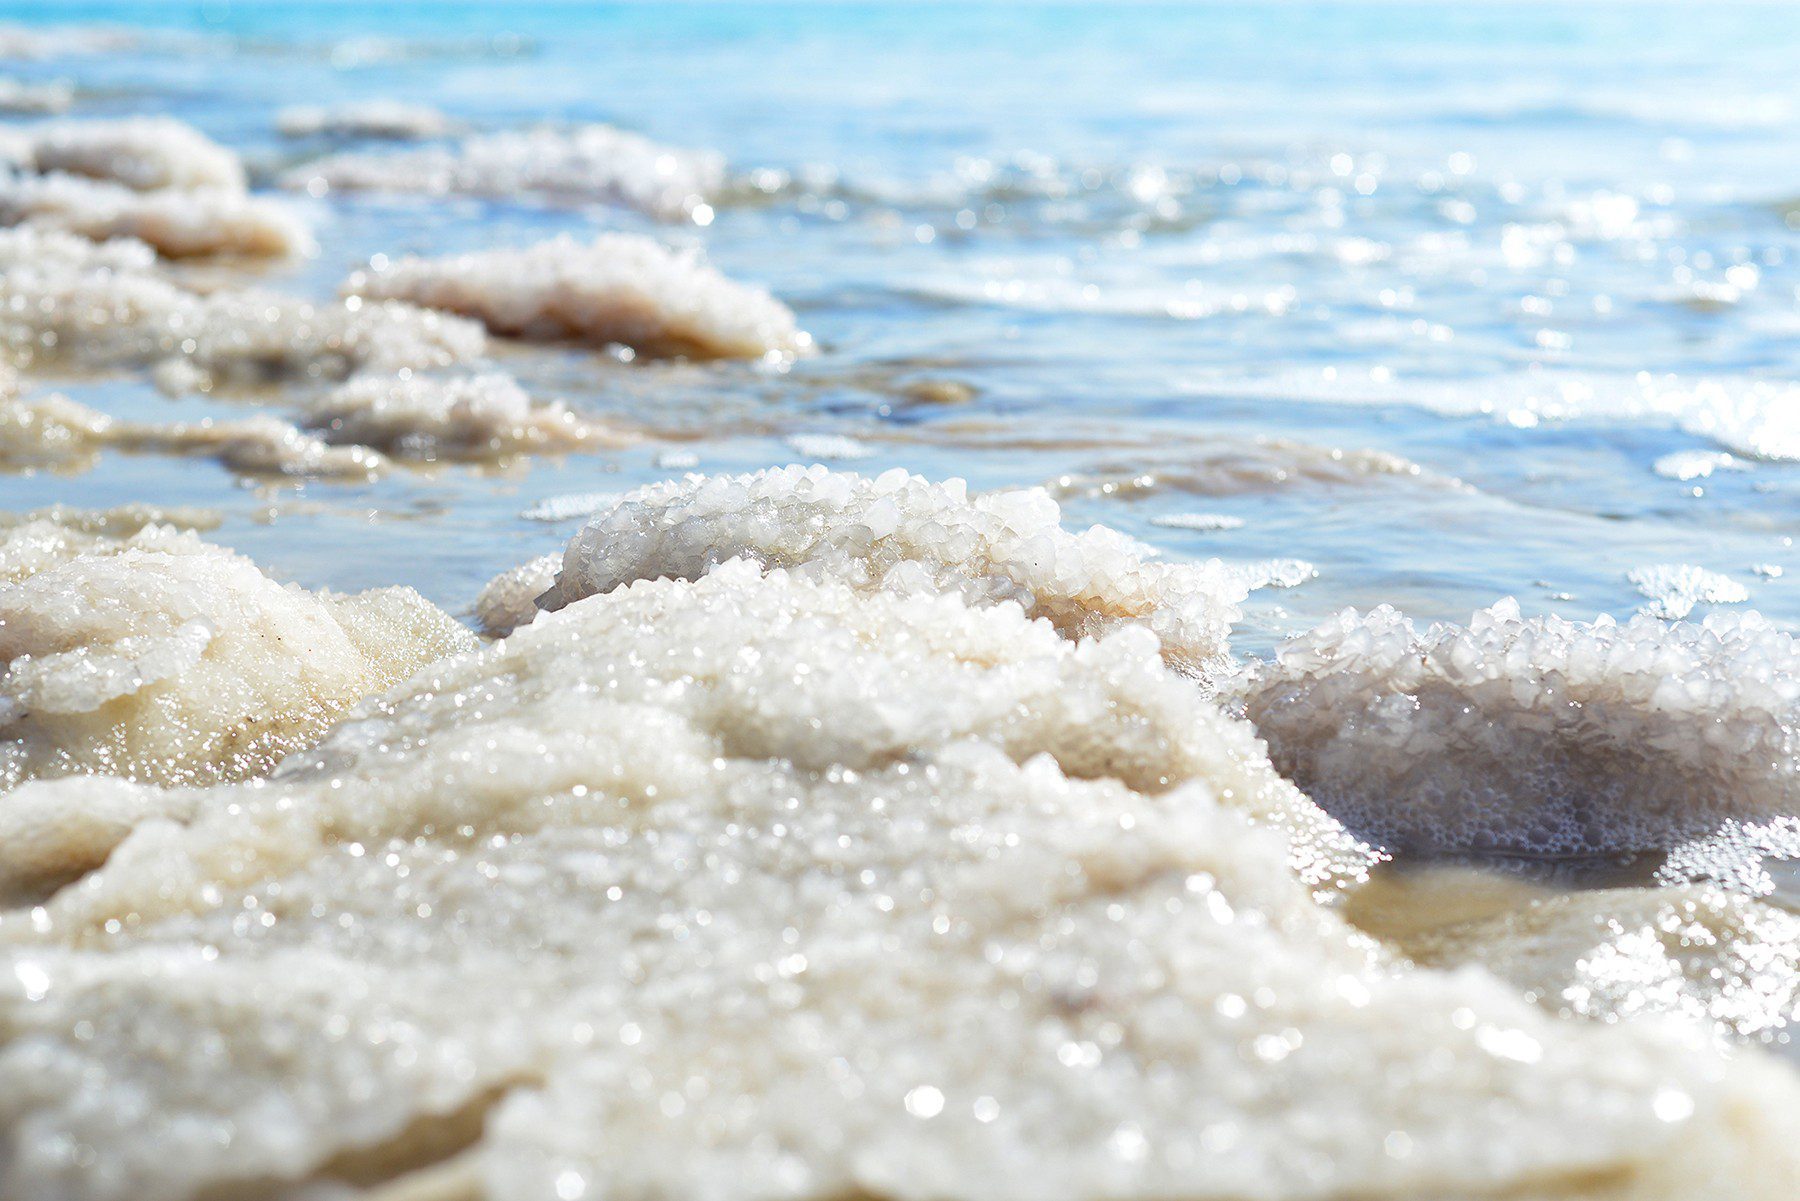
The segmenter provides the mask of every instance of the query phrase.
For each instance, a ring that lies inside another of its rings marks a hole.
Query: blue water
[[[378,98],[426,101],[481,128],[602,119],[793,181],[758,203],[724,204],[708,227],[660,226],[628,212],[514,202],[307,201],[323,250],[266,282],[321,296],[370,255],[524,244],[555,232],[625,228],[698,245],[729,274],[769,286],[794,307],[824,352],[788,370],[619,363],[574,351],[505,350],[504,365],[536,388],[652,429],[661,439],[641,450],[520,465],[503,473],[401,472],[370,486],[253,487],[210,463],[112,456],[87,475],[0,477],[0,508],[144,500],[209,506],[226,514],[219,537],[310,586],[408,582],[459,608],[491,573],[560,545],[570,530],[521,517],[540,498],[660,479],[657,456],[678,444],[714,471],[792,461],[782,437],[797,431],[850,434],[875,450],[857,470],[897,466],[992,486],[1062,480],[1072,522],[1119,526],[1177,557],[1304,558],[1320,573],[1298,589],[1258,593],[1245,645],[1254,651],[1344,605],[1391,602],[1422,618],[1455,619],[1510,593],[1531,612],[1627,614],[1643,602],[1624,575],[1648,563],[1696,563],[1739,579],[1765,615],[1800,625],[1800,466],[1775,456],[1685,482],[1652,472],[1659,456],[1721,445],[1705,422],[1638,410],[1642,371],[1758,408],[1767,456],[1800,455],[1800,392],[1755,392],[1800,377],[1800,7],[1771,5],[1129,4],[1125,5],[301,3],[3,4],[6,21],[142,25],[172,32],[126,53],[9,64],[11,77],[71,79],[85,90],[77,116],[168,111],[241,150],[264,177],[310,151],[274,136],[273,114],[288,103]],[[120,414],[223,412],[231,402],[169,402],[137,378],[59,381],[77,399]],[[1418,464],[1418,474],[1370,476],[1308,466],[1333,449],[1386,451]],[[1241,529],[1201,534],[1154,525],[1153,518],[1195,511],[1242,518]],[[920,383],[966,388],[964,404],[921,403]],[[1097,486],[1149,474],[1149,490]]]

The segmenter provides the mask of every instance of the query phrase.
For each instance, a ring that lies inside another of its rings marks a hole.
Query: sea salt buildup
[[[495,637],[504,637],[520,626],[527,625],[539,615],[536,599],[554,585],[562,564],[562,554],[547,554],[498,575],[487,583],[477,597],[474,607],[475,616],[483,632]]]
[[[281,258],[310,252],[314,246],[309,227],[280,200],[249,196],[240,190],[215,187],[190,190],[138,191],[120,184],[63,174],[0,178],[0,224],[63,230],[94,240],[135,238],[171,258],[224,254]]]
[[[310,407],[305,422],[334,444],[360,444],[406,459],[496,460],[524,454],[579,450],[624,444],[628,439],[613,429],[577,414],[562,403],[533,401],[511,377],[496,373],[446,379],[410,373],[389,377],[366,375],[355,377]]]
[[[377,100],[326,107],[296,106],[283,109],[277,115],[277,129],[284,137],[299,138],[319,136],[395,140],[420,140],[441,137],[452,131],[453,124],[442,112],[427,105]]]
[[[140,191],[164,189],[217,189],[242,192],[246,183],[244,170],[236,155],[186,124],[168,117],[134,117],[130,118],[59,121],[30,129],[28,158],[22,165],[41,174],[56,172],[112,181]]]
[[[1230,664],[1227,635],[1248,590],[1241,578],[1216,561],[1197,565],[1148,562],[1133,541],[1102,526],[1074,535],[1061,528],[1059,506],[1039,489],[970,496],[960,479],[938,484],[896,469],[872,478],[817,467],[787,468],[735,476],[698,477],[641,488],[599,515],[569,543],[555,593],[545,601],[553,609],[641,578],[698,578],[726,559],[740,558],[842,580],[861,590],[956,593],[977,604],[1018,603],[1032,617],[1046,618],[1069,638],[1087,637],[1139,624],[1157,634],[1169,661],[1200,678],[1210,678]]]
[[[0,588],[0,659],[9,665],[0,682],[0,789],[36,778],[96,773],[166,784],[235,780],[266,773],[286,754],[315,742],[352,703],[401,679],[426,662],[470,645],[468,633],[410,589],[389,589],[340,598],[276,584],[245,559],[188,535],[153,526],[123,540],[92,536],[60,540],[62,554],[45,554],[45,537],[61,534],[45,522],[8,531],[5,549],[30,552],[32,573]]]
[[[1664,564],[1634,569],[1628,573],[1627,580],[1651,601],[1641,611],[1653,616],[1673,620],[1685,618],[1699,604],[1732,604],[1747,601],[1750,594],[1744,585],[1720,573],[1689,564]]]
[[[1752,820],[1795,813],[1800,795],[1800,644],[1752,614],[1671,626],[1649,616],[1584,624],[1550,617],[1525,620],[1510,600],[1476,614],[1467,628],[1440,624],[1421,631],[1391,608],[1345,612],[1280,648],[1276,659],[1248,689],[1244,706],[1282,772],[1359,835],[1396,853],[1487,852],[1533,856],[1592,855],[1660,849],[1712,832],[1729,818]]]
[[[439,258],[406,258],[353,274],[343,287],[347,295],[406,301],[479,319],[495,333],[534,339],[572,339],[600,345],[622,344],[644,353],[748,358],[801,353],[811,348],[811,338],[798,329],[792,312],[764,290],[734,282],[692,256],[671,251],[649,238],[609,233],[585,244],[564,236],[521,250],[498,250]]]

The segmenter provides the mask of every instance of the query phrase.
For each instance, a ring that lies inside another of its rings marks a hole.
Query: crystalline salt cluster
[[[27,157],[16,165],[41,174],[60,173],[113,181],[137,190],[213,188],[240,191],[246,186],[243,168],[236,155],[184,123],[167,117],[135,117],[131,118],[58,121],[28,130]]]
[[[1136,624],[1156,632],[1169,661],[1204,679],[1229,663],[1227,636],[1248,588],[1239,574],[1217,562],[1182,565],[1147,562],[1132,539],[1098,526],[1077,535],[1063,530],[1056,502],[1039,489],[970,496],[961,480],[938,484],[896,469],[873,479],[816,466],[779,469],[738,476],[699,477],[642,488],[596,516],[568,545],[552,608],[639,578],[697,578],[725,559],[746,556],[769,567],[790,567],[846,581],[859,589],[907,592],[955,592],[977,604],[1017,602],[1032,616],[1046,618],[1071,639]]]
[[[64,81],[30,82],[8,78],[0,78],[0,112],[15,114],[51,114],[64,112],[73,105],[75,98],[74,88]]]
[[[1653,616],[1673,620],[1686,619],[1697,605],[1742,603],[1750,598],[1746,586],[1720,573],[1689,564],[1662,564],[1634,569],[1628,573],[1627,580],[1651,601],[1642,611]]]
[[[434,659],[470,645],[468,633],[409,589],[391,589],[340,598],[277,585],[247,560],[188,535],[152,525],[124,539],[73,531],[46,520],[7,529],[0,550],[0,658],[9,666],[0,681],[0,788],[35,778],[94,772],[167,783],[205,783],[266,773],[283,755],[315,741],[350,704]]]
[[[277,201],[226,188],[140,192],[124,185],[72,175],[0,177],[0,225],[22,225],[67,231],[93,240],[133,237],[171,258],[224,254],[282,257],[308,252],[313,246],[310,230],[290,208]]]
[[[563,561],[562,553],[541,556],[500,574],[489,581],[478,595],[474,607],[475,617],[484,632],[496,637],[504,637],[520,626],[526,625],[537,617],[536,599],[554,586]]]
[[[330,106],[294,106],[282,109],[277,115],[277,129],[283,136],[293,138],[320,136],[401,140],[419,140],[440,137],[452,131],[452,123],[442,112],[427,105],[377,100]]]
[[[451,147],[433,146],[386,153],[345,152],[294,168],[284,179],[287,186],[321,194],[334,189],[431,194],[468,194],[497,198],[542,197],[559,200],[612,203],[668,219],[690,218],[705,224],[712,216],[707,201],[724,186],[726,164],[718,155],[662,146],[643,137],[605,125],[581,125],[566,129],[545,128],[474,135]]]
[[[1439,624],[1422,631],[1385,605],[1363,616],[1349,610],[1280,648],[1276,661],[1247,689],[1245,708],[1284,774],[1358,833],[1395,851],[1480,851],[1534,855],[1604,854],[1669,846],[1716,829],[1726,818],[1755,819],[1793,812],[1800,781],[1800,649],[1794,638],[1752,615],[1711,617],[1703,623],[1669,625],[1649,617],[1578,624],[1552,617],[1524,620],[1510,600],[1475,615],[1467,628]]]
[[[363,375],[348,381],[309,408],[305,423],[333,443],[362,444],[403,458],[493,459],[538,452],[567,451],[626,442],[622,433],[578,414],[560,402],[535,401],[510,377],[496,373],[444,378],[409,373],[397,376]]]
[[[673,252],[647,237],[608,233],[586,244],[564,236],[524,249],[506,249],[436,258],[405,258],[353,274],[343,286],[347,295],[408,302],[478,318],[496,333],[532,338],[570,338],[601,345],[621,344],[646,353],[748,358],[798,353],[811,347],[810,337],[798,330],[793,313],[764,290],[732,281],[691,255]]]
[[[1436,972],[1389,961],[1282,868],[1293,851],[1244,812],[1303,800],[1272,772],[1254,737],[1163,664],[1153,637],[1136,627],[1076,645],[1009,605],[971,607],[959,596],[876,593],[738,562],[696,581],[647,581],[578,602],[482,652],[443,663],[376,702],[260,785],[169,790],[104,780],[36,782],[7,797],[0,872],[55,858],[63,831],[84,848],[115,840],[104,865],[35,908],[0,915],[0,1194],[100,1201],[183,1198],[355,1180],[368,1164],[430,1167],[393,1185],[520,1201],[577,1197],[871,1196],[1232,1199],[1509,1197],[1597,1201],[1785,1197],[1800,1179],[1791,1123],[1800,1083],[1757,1057],[1725,1058],[1654,1026],[1560,1022],[1481,971]]]

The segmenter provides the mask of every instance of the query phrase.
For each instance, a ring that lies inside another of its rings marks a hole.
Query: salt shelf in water
[[[184,123],[167,117],[135,117],[131,118],[57,121],[16,132],[22,151],[10,156],[18,167],[38,173],[61,173],[110,181],[141,191],[164,189],[215,189],[242,192],[246,176],[237,155]]]
[[[444,136],[452,130],[454,123],[440,111],[427,105],[390,101],[364,101],[327,107],[313,106],[295,106],[282,109],[277,115],[277,129],[284,137],[297,138],[324,136],[343,138],[419,140]]]
[[[62,174],[0,178],[0,224],[62,230],[95,240],[134,237],[170,259],[222,254],[284,258],[309,252],[314,246],[308,226],[284,203],[225,188],[140,192],[119,184]]]
[[[903,596],[731,563],[698,581],[648,581],[580,601],[485,651],[439,664],[381,699],[261,785],[166,790],[104,780],[28,784],[0,808],[32,836],[0,840],[0,872],[113,832],[105,864],[34,909],[0,916],[0,1113],[16,1151],[0,1162],[0,1192],[95,1201],[167,1199],[353,1178],[357,1165],[436,1165],[395,1187],[514,1199],[761,1195],[1217,1199],[1528,1197],[1559,1201],[1687,1201],[1712,1194],[1776,1201],[1800,1183],[1791,1123],[1800,1082],[1755,1057],[1724,1058],[1652,1026],[1556,1021],[1483,972],[1409,968],[1317,904],[1286,869],[1295,849],[1245,817],[1306,802],[1272,772],[1249,728],[1220,714],[1137,627],[1079,646],[1009,605],[970,607],[959,595]]]
[[[309,407],[305,422],[332,443],[365,445],[402,458],[500,459],[525,454],[621,445],[629,440],[623,433],[580,415],[559,402],[533,400],[511,377],[496,373],[459,377],[358,375]]]
[[[1437,624],[1423,631],[1385,605],[1364,616],[1349,610],[1279,648],[1276,659],[1248,688],[1243,703],[1283,773],[1360,835],[1398,852],[1476,851],[1523,855],[1590,855],[1667,848],[1715,830],[1728,818],[1751,820],[1791,812],[1800,772],[1800,644],[1752,614],[1674,625],[1644,615],[1625,622],[1575,623],[1552,617],[1525,620],[1510,600],[1475,615],[1468,628]]]
[[[586,244],[564,236],[523,249],[504,249],[437,258],[405,258],[353,274],[343,287],[347,295],[408,302],[478,318],[496,333],[532,338],[575,339],[600,345],[621,344],[646,353],[752,358],[809,350],[812,340],[797,328],[793,313],[763,289],[734,282],[690,254],[677,253],[646,237],[607,233]]]

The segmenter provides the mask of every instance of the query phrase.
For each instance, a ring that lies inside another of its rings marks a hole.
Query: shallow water
[[[157,29],[141,43],[5,63],[8,78],[75,84],[74,118],[170,114],[243,155],[255,189],[284,197],[312,224],[317,253],[266,265],[176,266],[185,279],[257,284],[323,301],[375,256],[445,255],[623,230],[698,249],[730,278],[766,287],[793,309],[819,353],[753,362],[659,360],[495,338],[490,358],[532,392],[640,437],[633,446],[488,464],[395,462],[375,478],[269,480],[210,458],[106,449],[80,471],[0,473],[0,512],[144,502],[216,513],[206,538],[246,553],[272,577],[339,592],[405,583],[466,620],[490,577],[566,545],[602,495],[674,478],[820,460],[871,476],[893,467],[982,489],[1047,485],[1072,530],[1099,523],[1139,539],[1169,564],[1212,558],[1265,566],[1230,649],[1253,660],[1346,607],[1396,606],[1424,628],[1516,596],[1521,617],[1626,618],[1660,602],[1641,569],[1686,564],[1725,576],[1709,613],[1755,609],[1779,631],[1800,633],[1800,330],[1800,10],[1768,5],[1670,6],[1491,4],[1455,12],[1424,5],[524,5],[494,1],[365,6],[304,0],[282,5],[21,4],[10,19]],[[329,152],[403,153],[405,146],[350,136],[281,137],[282,108],[378,100],[435,105],[463,136],[550,122],[604,122],[725,159],[731,183],[691,221],[533,195],[401,196],[280,190],[285,172]],[[1509,846],[1384,869],[1344,912],[1370,933],[1443,964],[1582,938],[1505,921],[1534,902],[1661,883],[1665,847],[1547,861]],[[1580,729],[1602,750],[1574,767],[1629,789],[1633,739],[1653,740],[1704,787],[1730,734],[1788,736],[1784,758],[1743,790],[1793,813],[1792,713],[1729,694],[1713,740],[1671,738],[1628,704]],[[294,412],[300,390],[276,386],[170,398],[145,374],[41,363],[28,380],[120,420],[162,422]],[[1792,842],[1759,860],[1772,910],[1794,909]],[[1781,1020],[1731,1027],[1795,1058]],[[1796,973],[1780,960],[1757,983],[1790,990]],[[1531,955],[1518,951],[1511,982],[1533,981]]]

